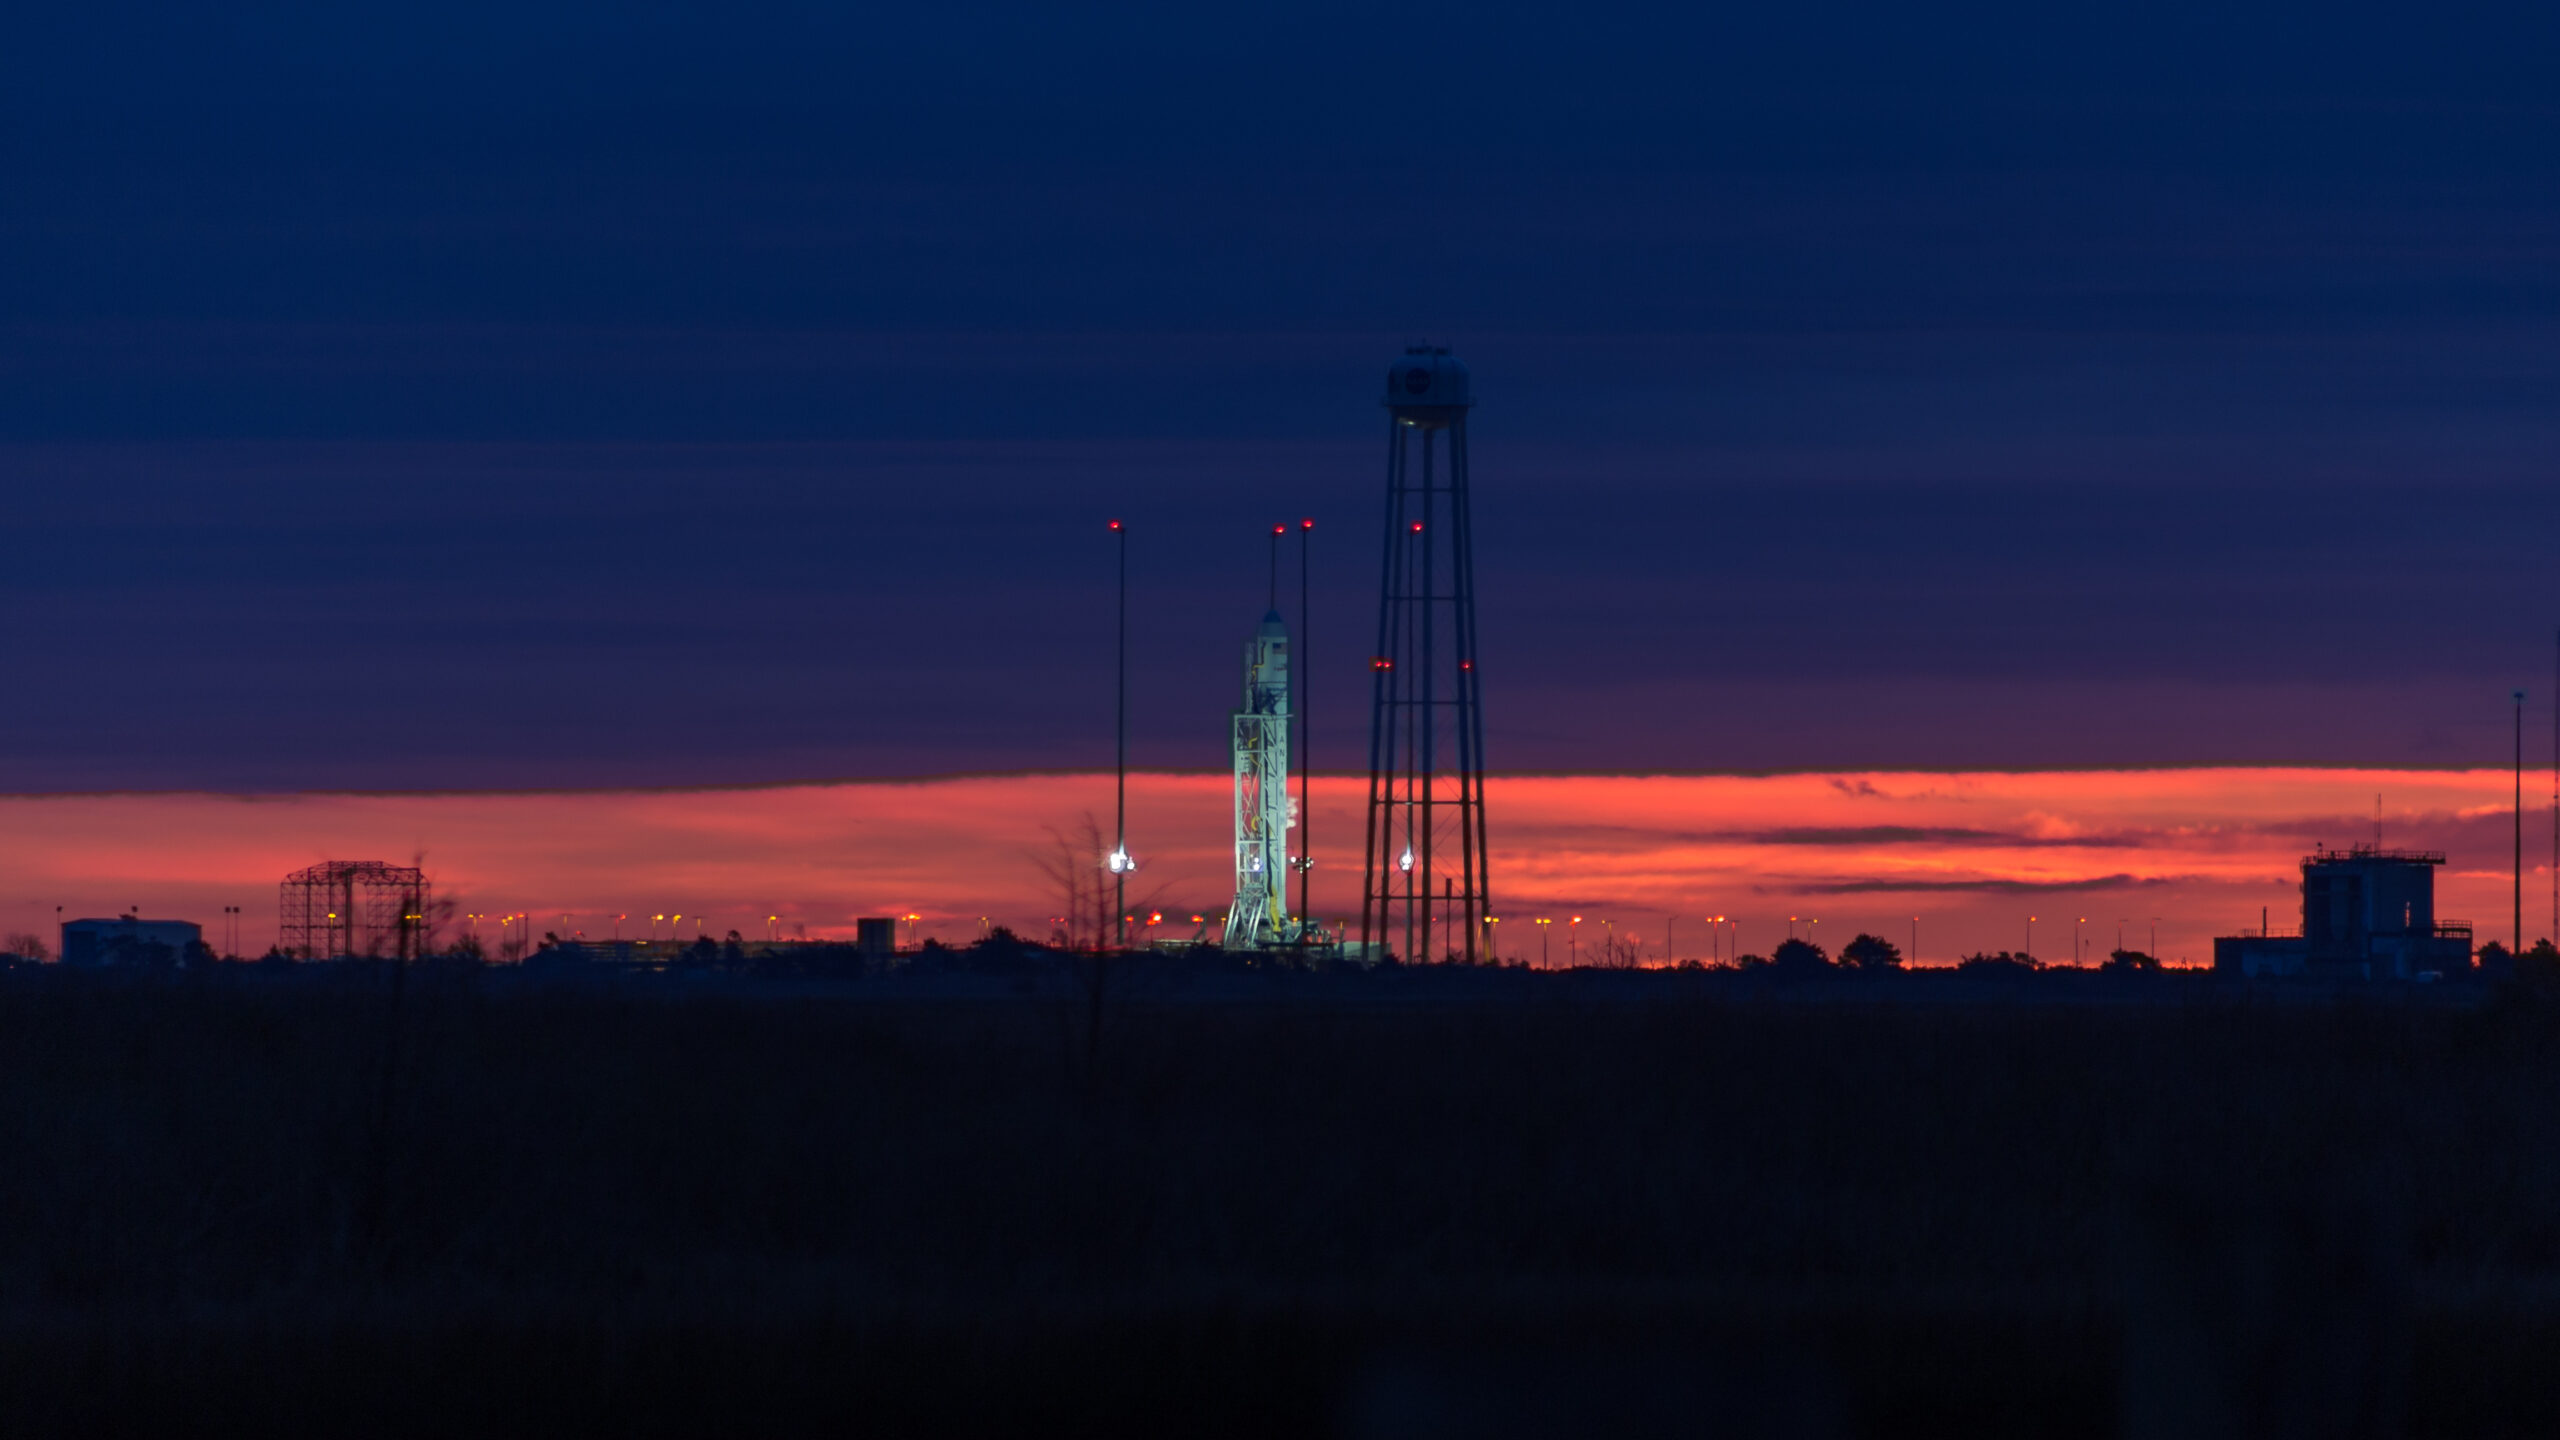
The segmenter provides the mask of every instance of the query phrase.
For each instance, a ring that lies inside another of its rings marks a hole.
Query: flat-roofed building
[[[897,920],[893,917],[858,917],[856,921],[856,945],[863,953],[874,958],[884,958],[894,955],[897,949],[896,936]]]
[[[2454,975],[2470,969],[2472,929],[2467,922],[2442,920],[2434,912],[2433,885],[2435,870],[2446,862],[2445,853],[2358,846],[2345,851],[2317,850],[2302,861],[2302,918],[2298,933],[2218,937],[2215,941],[2215,969],[2247,977],[2299,975],[2370,979],[2414,979],[2425,974]]]
[[[107,919],[89,918],[64,922],[61,927],[61,962],[71,965],[171,965],[189,958],[192,950],[201,949],[201,926],[191,922],[141,919],[130,916]]]

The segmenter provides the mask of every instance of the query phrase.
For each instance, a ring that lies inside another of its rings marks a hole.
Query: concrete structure
[[[172,965],[188,958],[190,950],[202,945],[201,927],[193,922],[144,920],[129,916],[110,919],[79,919],[62,923],[59,948],[63,963],[73,965]]]
[[[2409,980],[2424,974],[2453,975],[2470,969],[2472,929],[2468,922],[2439,920],[2433,909],[2434,871],[2447,860],[2442,852],[2384,850],[2359,846],[2343,852],[2319,850],[2302,861],[2302,921],[2297,934],[2219,937],[2215,941],[2215,969],[2244,977],[2281,976]]]
[[[893,917],[859,917],[856,922],[857,932],[856,944],[866,954],[875,957],[886,957],[897,953],[896,934],[897,920]]]
[[[1290,704],[1288,631],[1277,609],[1267,613],[1245,650],[1242,707],[1232,715],[1235,889],[1222,943],[1229,949],[1256,949],[1288,944],[1298,939],[1298,926],[1287,911],[1288,833],[1296,816],[1288,793]]]

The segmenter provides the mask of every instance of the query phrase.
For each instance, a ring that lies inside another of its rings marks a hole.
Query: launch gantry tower
[[[1289,637],[1280,613],[1275,609],[1268,612],[1246,647],[1242,707],[1232,715],[1236,884],[1223,941],[1227,949],[1260,949],[1297,942],[1300,926],[1287,909],[1288,833],[1296,817],[1288,791],[1290,719]]]

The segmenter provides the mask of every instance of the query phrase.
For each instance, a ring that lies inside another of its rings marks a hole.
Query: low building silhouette
[[[128,916],[109,919],[87,918],[62,923],[60,956],[66,965],[172,965],[189,958],[202,945],[201,926],[192,922],[142,919]]]
[[[2318,850],[2302,860],[2302,919],[2298,933],[2217,937],[2214,943],[2216,971],[2252,978],[2271,976],[2412,980],[2424,975],[2454,975],[2470,969],[2472,928],[2468,922],[2443,920],[2434,914],[2434,872],[2447,861],[2444,853],[2357,846],[2345,851]]]

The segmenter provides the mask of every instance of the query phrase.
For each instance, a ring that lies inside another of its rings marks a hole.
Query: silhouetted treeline
[[[1543,987],[1589,983],[1746,996],[1774,988],[1810,996],[1909,997],[1936,1001],[1965,993],[2081,998],[2182,996],[2202,988],[2275,994],[2349,991],[2375,996],[2412,996],[2410,984],[2330,976],[2244,979],[2193,967],[2171,967],[2139,950],[2116,949],[2097,965],[2055,964],[2005,949],[1967,954],[1954,964],[1913,965],[1896,944],[1870,933],[1853,936],[1836,958],[1810,939],[1788,938],[1766,956],[1747,954],[1725,963],[1640,964],[1628,942],[1584,946],[1580,965],[1541,969],[1516,956],[1469,965],[1455,960],[1413,966],[1392,955],[1372,967],[1296,952],[1227,952],[1211,943],[1096,951],[1034,941],[997,926],[983,940],[959,946],[929,940],[913,950],[885,951],[846,942],[748,943],[736,931],[669,951],[638,952],[635,942],[561,941],[553,935],[520,965],[494,961],[467,944],[420,962],[441,969],[515,971],[556,980],[646,981],[649,976],[706,977],[751,984],[990,983],[1014,991],[1063,984],[1083,994],[1113,982],[1175,988],[1255,977],[1286,985],[1295,977],[1357,992],[1363,987],[1456,986],[1461,993],[1539,993]],[[2560,950],[2543,940],[2513,963],[2499,945],[2483,946],[2480,966],[2427,988],[2457,1001],[2499,984],[2560,989]],[[180,956],[163,946],[139,945],[115,953],[111,969],[188,971],[244,967],[196,945]],[[254,968],[314,975],[382,963],[370,960],[298,961],[271,951]],[[0,967],[45,968],[1,953]]]

